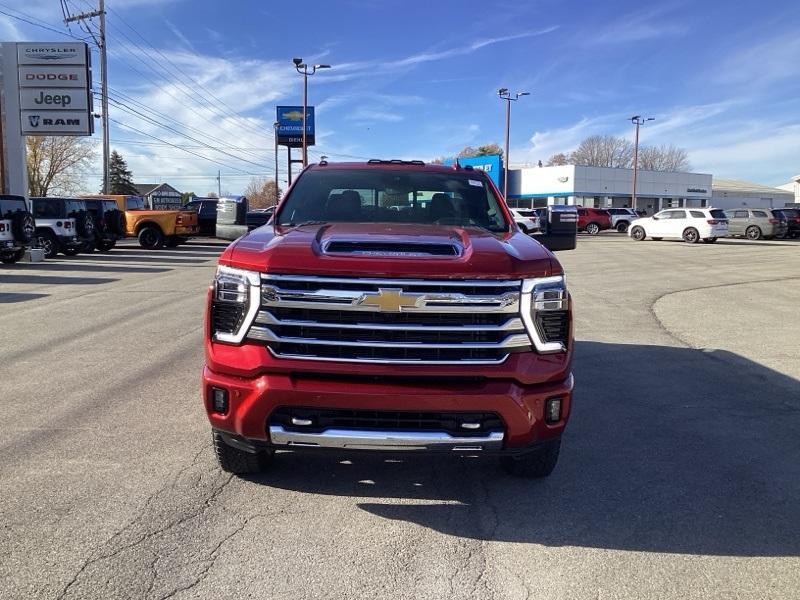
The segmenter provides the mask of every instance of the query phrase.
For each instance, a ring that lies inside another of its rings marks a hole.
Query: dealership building
[[[561,166],[509,169],[509,184],[508,202],[511,207],[527,208],[563,204],[602,208],[631,206],[633,183],[633,170],[629,169],[568,165]],[[666,208],[708,206],[712,196],[712,175],[707,174],[680,172],[662,172],[637,170],[637,196],[636,209],[652,214]]]

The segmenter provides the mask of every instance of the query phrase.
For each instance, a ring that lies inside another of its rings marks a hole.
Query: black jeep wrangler
[[[98,198],[87,199],[78,200],[84,203],[94,224],[94,234],[93,238],[85,240],[82,248],[82,252],[90,253],[97,249],[101,251],[108,251],[114,247],[118,239],[124,238],[126,225],[124,212],[119,210],[116,201]]]
[[[25,254],[25,248],[32,245],[35,240],[35,224],[33,216],[29,211],[24,197],[13,195],[0,195],[0,263],[9,264],[19,261]]]

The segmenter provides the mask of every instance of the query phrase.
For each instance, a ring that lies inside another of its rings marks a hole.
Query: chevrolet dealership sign
[[[91,135],[93,131],[91,92],[90,55],[86,42],[72,43],[17,43],[17,56],[21,134],[30,136],[61,135],[78,136]]]

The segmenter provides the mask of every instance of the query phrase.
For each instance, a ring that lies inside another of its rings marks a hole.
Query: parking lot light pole
[[[641,125],[648,121],[654,120],[653,117],[644,118],[639,115],[637,115],[630,118],[631,122],[635,125],[635,138],[633,162],[633,173],[632,196],[631,208],[636,212],[636,197],[637,183],[638,161],[639,130]]]
[[[508,200],[508,172],[510,163],[509,158],[510,117],[510,110],[511,102],[519,99],[520,97],[530,95],[529,92],[521,91],[516,93],[513,97],[507,88],[500,88],[497,93],[499,97],[507,102],[506,110],[505,133],[504,159],[505,163],[504,173],[503,192],[504,197]]]
[[[302,151],[303,168],[308,165],[307,144],[306,117],[308,101],[308,76],[315,74],[318,69],[329,69],[332,65],[324,64],[317,64],[312,66],[310,71],[307,64],[304,63],[302,58],[294,58],[293,62],[298,73],[304,76],[303,112]]]

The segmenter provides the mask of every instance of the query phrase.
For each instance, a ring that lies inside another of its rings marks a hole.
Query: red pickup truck
[[[570,413],[573,386],[571,301],[562,267],[551,252],[519,230],[492,181],[482,172],[468,168],[426,165],[420,161],[370,161],[366,163],[321,163],[304,169],[281,203],[271,226],[256,229],[231,244],[222,255],[208,299],[205,333],[206,362],[202,377],[203,396],[219,464],[228,472],[245,473],[263,470],[277,450],[293,451],[326,449],[402,452],[438,451],[456,455],[496,454],[510,473],[534,477],[548,476],[557,463],[561,437]]]

